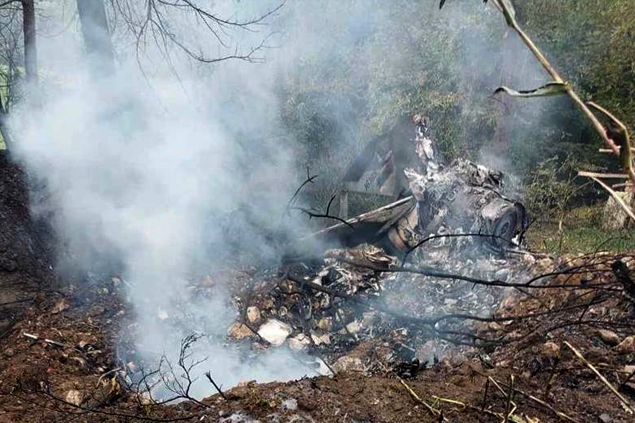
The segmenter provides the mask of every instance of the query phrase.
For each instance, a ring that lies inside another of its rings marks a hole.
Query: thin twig
[[[580,422],[565,414],[557,410],[553,407],[544,401],[534,396],[524,392],[514,387],[515,392],[520,394],[543,406],[547,408],[551,411],[556,415],[562,419],[568,421],[572,423],[580,423]],[[494,379],[490,377],[490,378],[494,383],[498,384]]]
[[[600,380],[616,395],[625,406],[628,413],[633,415],[633,409],[630,404],[628,400],[620,394],[616,388],[591,364],[576,348],[572,346],[569,342],[565,341],[564,343],[576,356],[583,363],[593,372],[597,375]]]
[[[464,403],[460,401],[443,398],[436,396],[432,397],[438,401],[445,402],[463,407],[463,408],[467,408],[484,413],[497,418],[504,418],[500,413],[496,413],[492,411],[479,408],[470,404]]]
[[[513,10],[510,2],[497,0],[492,3],[501,10],[505,17],[508,25],[518,34],[523,42],[529,49],[545,70],[551,77],[555,83],[564,84],[565,88],[565,92],[589,120],[598,134],[604,142],[606,148],[610,149],[615,155],[621,158],[620,149],[616,142],[610,137],[608,132],[599,120],[570,84],[565,81],[559,74],[536,45],[518,24],[514,16]],[[626,174],[635,183],[635,173],[633,170],[632,164],[630,161],[622,163]],[[627,136],[627,146],[630,147]]]
[[[489,387],[490,382],[488,377],[488,379],[486,379],[486,382],[485,389],[481,411],[484,412],[486,407],[487,402],[487,398]]]
[[[306,185],[310,183],[314,183],[314,181],[318,176],[319,175],[315,175],[311,176],[309,168],[307,166],[307,177],[303,183],[298,187],[289,201],[287,205],[287,210],[288,210],[290,206],[294,203],[297,197],[302,190]]]
[[[506,409],[504,419],[504,423],[508,423],[511,412],[512,402],[514,394],[514,375],[510,375],[510,384],[509,391],[507,396]]]
[[[404,380],[400,378],[399,379],[401,383],[406,389],[416,402],[420,403],[421,404],[425,407],[435,416],[439,416],[440,412],[436,410],[433,408],[419,397],[410,386],[408,386]],[[443,422],[444,421],[448,421],[444,418]]]
[[[559,362],[559,358],[556,358],[553,364],[544,394],[544,399],[547,400],[549,399],[549,395],[554,383],[557,372],[556,373],[558,366]],[[584,310],[586,311],[588,308]]]
[[[618,179],[628,179],[628,175],[619,173],[601,173],[585,171],[580,171],[579,170],[578,175],[584,177],[588,177],[592,178],[595,177],[599,178]]]
[[[613,151],[610,149],[605,148],[601,148],[597,151],[600,153],[611,153],[612,155]],[[634,152],[635,152],[635,148],[631,147],[631,151]],[[618,147],[621,151],[621,147],[619,146]]]
[[[56,346],[63,348],[69,348],[69,345],[56,341],[49,339],[42,339],[43,342]],[[41,338],[39,336],[27,333],[23,333],[23,336],[35,340],[40,340]]]
[[[209,371],[205,373],[205,375],[207,378],[212,384],[220,395],[224,400],[228,400],[228,399],[221,389],[215,382],[211,376],[211,372]]]
[[[75,404],[58,397],[47,391],[38,391],[34,393],[38,393],[50,399],[75,409],[87,414],[94,414],[113,417],[117,417],[126,420],[130,419],[134,420],[154,422],[159,423],[169,423],[190,420],[197,417],[196,414],[173,418],[157,418],[146,416],[139,414],[130,414],[113,411],[101,410],[94,408],[90,408]]]
[[[304,207],[289,207],[289,210],[298,210],[308,215],[309,219],[316,218],[331,219],[339,222],[347,226],[351,229],[354,229],[353,225],[348,221],[337,216],[330,215],[330,209],[334,200],[335,200],[336,196],[334,194],[329,201],[326,209],[325,213],[316,213],[311,210]]]

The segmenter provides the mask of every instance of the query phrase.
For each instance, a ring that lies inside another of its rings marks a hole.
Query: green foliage
[[[631,0],[586,0],[582,2],[575,0],[534,0],[530,2],[516,2],[525,28],[547,53],[548,57],[562,73],[567,80],[572,82],[589,99],[612,111],[632,129],[635,124],[635,52],[633,48],[635,42],[635,3]]]
[[[347,166],[355,155],[374,137],[382,137],[406,116],[422,113],[430,117],[435,138],[443,155],[450,159],[468,154],[476,158],[481,145],[489,142],[494,134],[496,101],[491,98],[492,88],[498,85],[496,65],[490,58],[498,56],[496,42],[502,38],[497,12],[484,9],[481,3],[459,8],[451,13],[439,12],[435,4],[408,0],[397,0],[389,3],[374,0],[363,3],[362,8],[372,8],[376,18],[359,28],[349,21],[336,19],[332,16],[355,15],[354,10],[347,12],[346,7],[354,8],[355,1],[348,7],[342,1],[332,13],[319,13],[317,19],[328,19],[318,24],[343,41],[338,45],[312,46],[299,65],[301,69],[282,82],[282,119],[297,141],[303,154],[299,168],[309,165],[313,172],[320,175],[321,184],[315,184],[317,193],[312,199],[323,205],[337,188]],[[333,7],[333,2],[325,2],[325,8]]]
[[[598,251],[628,252],[635,250],[635,230],[626,230],[606,231],[598,227],[591,226],[588,221],[580,221],[573,225],[567,225],[563,231],[558,230],[557,225],[545,226],[539,229],[531,229],[528,235],[530,241],[530,245],[536,250],[555,255],[570,254],[586,254]]]
[[[544,85],[549,79],[520,42],[513,45],[520,53],[510,69],[505,69],[506,27],[499,11],[481,2],[450,2],[439,12],[438,3],[399,0],[389,3],[373,1],[363,4],[380,15],[375,21],[350,28],[351,22],[333,17],[319,24],[343,41],[339,46],[326,45],[304,58],[299,71],[283,83],[283,119],[305,151],[303,162],[330,181],[322,198],[330,196],[350,159],[372,138],[387,133],[401,117],[419,112],[431,117],[433,134],[443,155],[449,160],[459,156],[480,160],[483,149],[489,148],[497,128],[497,119],[501,116],[500,97],[492,98],[493,91],[501,85],[501,73],[506,72],[512,75],[511,85],[523,96],[561,93],[561,86]],[[635,121],[635,20],[635,2],[628,0],[534,0],[530,2],[516,1],[514,16],[563,75],[579,92],[611,110],[632,128]],[[511,99],[505,102],[505,119],[511,127],[510,142],[506,149],[510,172],[531,183],[536,168],[546,157],[558,157],[558,162],[575,155],[583,162],[614,170],[619,166],[614,159],[598,153],[599,138],[567,98],[538,98],[521,102]],[[347,15],[342,7],[326,1],[324,8],[335,7],[327,16]],[[544,86],[537,92],[528,91],[536,86]]]
[[[635,229],[604,230],[602,226],[603,204],[580,207],[571,210],[567,220],[561,229],[558,224],[551,222],[536,222],[530,228],[527,234],[528,242],[534,250],[556,255],[567,254],[581,254],[599,251],[627,252],[635,250]]]
[[[531,174],[526,185],[524,195],[524,204],[534,216],[543,220],[557,219],[562,220],[571,204],[576,200],[576,196],[583,195],[583,190],[591,185],[588,181],[582,180],[577,176],[578,169],[586,165],[573,155],[569,155],[562,161],[555,157],[547,159],[539,163]]]

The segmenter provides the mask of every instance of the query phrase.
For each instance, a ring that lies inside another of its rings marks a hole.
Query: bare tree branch
[[[144,10],[130,4],[129,0],[110,0],[117,17],[123,20],[126,28],[136,39],[137,59],[139,63],[139,50],[146,47],[149,35],[165,59],[171,62],[170,51],[172,46],[179,50],[187,56],[196,61],[209,64],[230,60],[241,60],[249,62],[259,62],[264,59],[256,54],[266,48],[271,35],[265,37],[257,44],[245,50],[234,47],[231,53],[222,54],[217,57],[212,57],[193,46],[172,30],[174,16],[191,16],[208,31],[221,47],[229,49],[233,37],[230,30],[237,30],[255,32],[254,27],[264,25],[265,21],[281,10],[285,3],[284,1],[277,6],[256,17],[242,20],[224,18],[190,0],[146,0]]]

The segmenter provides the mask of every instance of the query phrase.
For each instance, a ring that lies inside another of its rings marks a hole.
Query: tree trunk
[[[101,77],[111,75],[114,71],[114,53],[103,0],[77,0],[77,4],[80,22],[88,56],[90,69],[94,76]]]
[[[23,14],[24,51],[25,61],[26,80],[28,84],[32,86],[38,84],[37,54],[36,31],[36,26],[34,0],[22,0]]]

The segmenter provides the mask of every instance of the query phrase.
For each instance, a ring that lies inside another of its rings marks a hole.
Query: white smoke
[[[277,34],[267,43],[273,47],[257,54],[266,58],[266,63],[225,62],[211,66],[194,62],[176,54],[169,63],[152,43],[145,45],[141,57],[142,73],[133,42],[118,21],[114,38],[119,59],[117,73],[110,78],[90,79],[72,1],[39,2],[40,12],[48,17],[40,21],[39,47],[42,78],[40,106],[19,108],[11,119],[16,135],[15,154],[48,187],[57,227],[76,263],[87,269],[121,266],[138,322],[137,350],[149,359],[163,354],[174,361],[183,337],[195,332],[208,335],[197,344],[197,353],[210,357],[199,371],[211,370],[217,382],[229,387],[244,379],[285,380],[312,374],[282,349],[245,362],[234,348],[225,346],[223,338],[236,313],[229,307],[228,281],[215,280],[217,288],[213,298],[196,297],[189,284],[204,275],[217,275],[215,260],[229,240],[219,228],[221,219],[247,203],[255,210],[256,224],[238,221],[236,225],[246,227],[242,248],[272,259],[277,253],[258,232],[258,226],[278,226],[284,207],[305,174],[293,152],[294,142],[279,121],[278,82],[312,84],[300,76],[303,68],[332,62],[334,70],[350,69],[350,83],[368,98],[378,75],[398,73],[403,63],[427,59],[397,55],[407,38],[395,16],[401,2],[365,1],[291,1],[256,32],[232,31],[232,42],[247,49],[271,33]],[[220,15],[238,17],[262,14],[278,3],[274,1],[254,2],[210,1]],[[209,53],[217,40],[194,19],[181,22],[176,18],[174,32]],[[355,56],[369,38],[393,37],[396,45],[379,45],[370,58]],[[406,83],[414,79],[435,82],[435,75],[403,75]],[[212,393],[211,387],[204,382],[194,392],[198,397]],[[285,222],[287,229],[299,234],[304,228],[297,221]]]
[[[285,145],[271,138],[278,130],[271,67],[239,62],[206,68],[185,60],[177,69],[156,65],[143,76],[135,56],[124,48],[116,75],[96,80],[89,76],[77,25],[72,25],[54,37],[40,37],[39,43],[42,72],[42,95],[36,108],[27,102],[14,114],[12,122],[18,140],[14,154],[45,182],[59,231],[75,264],[87,270],[112,264],[121,269],[138,323],[135,341],[138,353],[149,363],[163,354],[174,363],[177,359],[182,338],[192,333],[206,334],[195,346],[195,358],[209,357],[195,372],[211,371],[217,381],[227,387],[246,379],[285,380],[315,373],[297,364],[283,349],[262,356],[246,365],[234,348],[224,346],[224,336],[236,313],[229,306],[228,281],[217,280],[213,298],[196,296],[190,287],[208,273],[215,280],[214,258],[225,245],[219,220],[246,203],[271,227],[277,222],[297,184],[291,155]],[[49,3],[42,34],[68,24],[69,9]],[[254,232],[243,247],[265,254],[270,247]],[[195,396],[209,395],[213,388],[203,380],[193,390]],[[300,234],[303,228],[295,225],[294,230]]]

